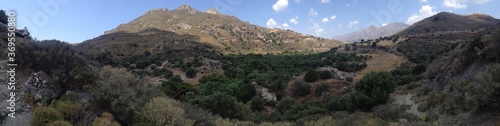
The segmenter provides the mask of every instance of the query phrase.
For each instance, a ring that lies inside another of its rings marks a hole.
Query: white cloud
[[[359,21],[356,20],[354,21],[349,22],[349,28],[351,28],[356,25],[359,24]]]
[[[342,28],[343,27],[341,23],[339,23],[338,26],[340,28]]]
[[[310,9],[309,14],[311,16],[315,16],[319,14],[318,12],[313,9]]]
[[[288,6],[288,0],[279,0],[271,7],[276,11],[281,11],[285,10]]]
[[[330,18],[331,20],[335,20],[336,19],[336,15],[332,15]]]
[[[460,8],[467,8],[467,3],[482,4],[483,4],[490,1],[491,0],[442,0],[445,2],[443,3],[445,7],[449,7],[457,9]]]
[[[435,9],[429,5],[425,5],[423,6],[422,6],[418,13],[416,13],[409,17],[407,21],[407,24],[412,24],[426,18],[434,15],[438,13],[432,10]]]
[[[324,23],[328,22],[330,20],[327,18],[323,18],[322,21]]]
[[[389,24],[386,23],[384,23],[380,26],[385,26]]]
[[[295,0],[296,3],[299,3],[303,1],[304,0]]]
[[[321,3],[331,3],[331,1],[329,0],[321,0]]]
[[[321,27],[318,23],[313,23],[313,26],[309,29],[312,29],[316,35],[320,35],[320,34],[324,33],[324,29],[322,28]]]
[[[298,18],[298,16],[293,17],[295,18],[290,19],[290,23],[295,24],[295,25],[299,23]]]
[[[282,29],[290,29],[289,25],[286,23],[284,23],[280,26],[282,26]]]
[[[266,24],[268,28],[280,28],[280,27],[273,18],[270,18],[267,22]]]
[[[427,0],[420,0],[420,2],[427,2]]]

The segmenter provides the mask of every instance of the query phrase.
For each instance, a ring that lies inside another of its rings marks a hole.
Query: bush
[[[188,92],[190,92],[197,93],[197,89],[192,85],[188,83],[183,82],[182,80],[173,79],[168,81],[162,82],[162,83],[159,87],[160,90],[169,96],[176,99],[182,99],[183,96]]]
[[[194,120],[194,122],[193,126],[213,126],[215,121],[217,117],[210,112],[210,111],[202,109],[198,107],[191,105],[192,104],[183,103],[184,108],[185,112],[185,117],[188,119]]]
[[[100,72],[100,79],[98,82],[98,86],[95,91],[92,92],[92,99],[89,101],[92,105],[111,112],[115,114],[118,120],[128,123],[132,120],[133,114],[137,112],[140,107],[141,107],[151,99],[161,94],[151,86],[151,84],[146,83],[147,81],[139,79],[125,69],[123,68],[118,69],[108,66],[104,66]]]
[[[56,121],[62,121],[63,119],[63,115],[60,114],[56,109],[49,107],[39,107],[38,109],[37,107],[33,113],[33,114],[31,122],[34,126],[44,126],[48,124],[52,123]]]
[[[370,97],[372,100],[369,104],[373,105],[377,105],[385,102],[389,98],[389,94],[393,92],[396,86],[396,82],[394,78],[390,72],[370,72],[362,77],[356,84],[355,87],[356,90]]]
[[[319,76],[318,72],[314,70],[310,70],[306,72],[304,76],[304,80],[307,82],[314,82],[318,80]]]
[[[251,99],[250,102],[250,106],[252,110],[256,111],[260,111],[264,110],[264,102],[261,98],[257,97],[255,97]]]
[[[310,93],[310,88],[309,84],[306,83],[301,81],[296,81],[294,84],[294,85],[291,90],[292,95],[295,97],[305,96],[306,95]]]
[[[141,109],[138,115],[138,119],[139,118],[145,122],[150,122],[156,125],[177,125],[181,126],[188,125],[193,125],[193,120],[187,119],[184,116],[184,112],[182,104],[179,102],[171,99],[160,97],[156,98],[154,98]]]
[[[315,90],[315,94],[318,96],[321,96],[323,92],[328,92],[330,88],[329,84],[323,83],[319,85],[318,85]]]
[[[101,117],[95,119],[93,123],[92,122],[92,126],[120,126],[120,124],[116,121],[115,120],[113,115],[109,113],[105,112],[101,114]]]
[[[97,70],[91,66],[87,60],[81,56],[79,56],[70,44],[61,41],[55,40],[44,40],[46,41],[27,42],[23,43],[23,42],[16,43],[16,63],[21,66],[27,69],[31,69],[35,71],[42,71],[52,76],[54,85],[61,85],[64,90],[83,90],[82,86],[87,85],[94,84],[97,77]]]
[[[0,10],[0,23],[7,24],[8,22],[8,16],[6,14],[5,10]]]
[[[82,107],[80,103],[75,101],[56,101],[53,105],[55,109],[57,109],[61,114],[64,118],[66,120],[75,120],[79,115],[82,111]]]
[[[277,102],[276,108],[279,112],[284,113],[294,105],[295,105],[295,101],[292,99],[286,98],[281,99],[278,103]]]
[[[332,74],[330,71],[325,71],[327,70],[323,71],[320,71],[318,72],[320,80],[321,79],[328,79],[332,78],[333,75]]]
[[[70,123],[66,121],[57,121],[53,122],[47,125],[48,126],[72,126],[71,123]]]
[[[212,113],[220,115],[221,117],[235,119],[244,119],[246,116],[246,111],[243,104],[239,102],[237,102],[237,99],[229,95],[220,93],[215,93],[217,94],[206,96],[200,97],[191,101],[194,105],[204,108],[211,111]]]
[[[191,78],[197,77],[196,76],[196,72],[197,74],[196,70],[195,70],[191,68],[190,68],[188,69],[187,69],[185,73],[186,73],[186,77]]]

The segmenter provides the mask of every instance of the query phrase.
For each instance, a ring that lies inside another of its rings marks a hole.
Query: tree
[[[185,73],[186,73],[186,77],[191,78],[197,77],[196,76],[196,72],[197,74],[196,70],[192,69],[194,68],[190,68],[188,69],[187,69]]]
[[[318,80],[319,76],[318,72],[315,70],[310,70],[306,72],[304,76],[304,80],[308,82],[314,82]]]
[[[301,81],[296,81],[293,86],[291,91],[293,96],[296,97],[298,97],[306,95],[310,93],[310,89],[309,84],[306,83]]]
[[[256,111],[260,111],[264,110],[264,101],[259,97],[255,97],[251,99],[250,102],[250,106],[252,110]]]
[[[320,85],[316,87],[315,92],[315,93],[317,96],[321,96],[323,92],[328,92],[330,88],[330,86],[328,84],[324,83],[320,84]]]
[[[318,72],[320,80],[321,79],[329,79],[333,77],[331,76],[333,76],[331,72],[326,70],[322,70],[324,71],[320,71]]]
[[[152,54],[148,51],[144,51],[144,56],[146,57],[148,57]]]
[[[372,100],[369,104],[373,105],[377,105],[383,103],[389,98],[389,94],[393,92],[396,86],[396,81],[395,79],[390,72],[370,72],[362,77],[355,85],[355,89],[360,92],[367,96],[369,96]]]
[[[174,98],[177,99],[182,99],[182,98],[186,93],[191,92],[195,93],[197,92],[196,88],[192,85],[188,83],[186,83],[179,79],[180,80],[175,79],[171,79],[171,80],[163,82],[162,83],[159,87],[160,90],[169,96]]]
[[[152,98],[160,95],[160,93],[144,80],[140,79],[127,71],[126,69],[122,68],[113,68],[109,66],[105,66],[100,70],[99,76],[98,87],[92,93],[92,99],[89,101],[92,105],[111,112],[115,114],[118,120],[128,123],[133,119],[133,115],[148,101]]]
[[[0,10],[0,23],[7,24],[8,22],[8,16],[6,14],[5,10]]]
[[[182,103],[179,102],[172,99],[170,99],[162,97],[157,97],[159,98],[154,98],[142,108],[141,109],[137,117],[146,122],[150,122],[154,124],[159,126],[162,125],[176,125],[180,126],[187,125],[193,125],[194,121],[189,119],[185,119],[185,114]]]
[[[371,47],[376,47],[377,46],[377,42],[372,42],[371,45]]]
[[[220,93],[215,93],[217,94],[206,96],[204,96],[193,100],[192,102],[193,104],[206,109],[210,110],[212,113],[220,115],[221,117],[235,119],[242,119],[246,116],[246,112],[242,103],[238,102],[237,103],[237,99],[229,95]]]
[[[33,111],[32,121],[31,121],[34,126],[44,126],[48,124],[52,123],[56,121],[60,121],[63,120],[63,116],[55,109],[50,107],[38,107],[40,108],[36,108],[34,112]]]

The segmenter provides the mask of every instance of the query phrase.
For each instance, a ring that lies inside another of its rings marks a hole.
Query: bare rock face
[[[22,81],[18,80],[17,83],[16,90],[12,91],[16,93],[15,100],[16,98],[15,105],[14,114],[16,118],[9,117],[5,114],[13,113],[10,110],[6,111],[0,111],[0,125],[30,125],[29,123],[31,119],[33,105],[41,105],[42,102],[50,101],[60,96],[63,90],[61,86],[52,84],[52,78],[44,72],[40,71],[32,74],[27,81],[23,84],[21,84]],[[0,100],[2,100],[0,107],[5,108],[11,103],[4,102],[10,97],[8,95],[11,91],[7,90],[2,90],[7,86],[2,83],[0,93]],[[6,76],[2,66],[2,75],[1,79]]]
[[[206,13],[215,14],[220,14],[215,8],[211,8],[207,10]]]
[[[265,102],[269,103],[273,102],[277,102],[277,98],[274,92],[270,92],[268,88],[260,86],[257,83],[253,82],[252,81],[252,85],[254,85],[256,92]]]
[[[40,71],[41,72],[33,73],[28,80],[25,85],[24,92],[25,93],[29,95],[34,96],[34,104],[39,104],[42,100],[46,100],[50,101],[56,98],[60,95],[63,90],[61,86],[52,84],[52,78],[44,72]]]

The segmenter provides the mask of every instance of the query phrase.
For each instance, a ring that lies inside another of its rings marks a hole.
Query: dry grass
[[[364,55],[368,55],[374,57],[371,59],[367,60],[367,67],[361,71],[356,73],[356,77],[354,79],[354,83],[366,74],[373,71],[390,71],[401,65],[402,63],[407,62],[406,59],[400,56],[398,56],[394,54],[386,52],[375,52],[377,53],[369,54],[361,54]]]

